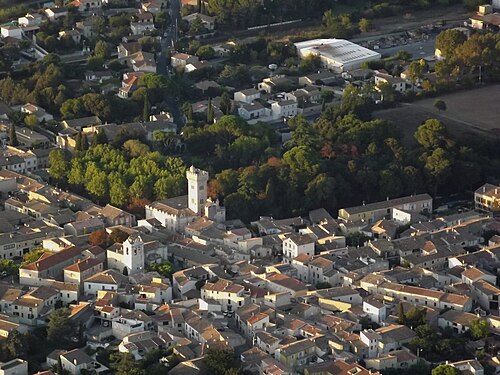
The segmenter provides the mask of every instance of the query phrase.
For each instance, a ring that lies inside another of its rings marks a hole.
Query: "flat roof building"
[[[295,43],[299,57],[303,58],[310,55],[314,55],[319,56],[323,67],[327,68],[339,73],[348,70],[360,68],[362,63],[367,61],[378,60],[381,58],[381,54],[346,40],[342,39],[315,39],[311,40]]]

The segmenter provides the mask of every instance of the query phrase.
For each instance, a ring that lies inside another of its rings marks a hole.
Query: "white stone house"
[[[287,263],[291,263],[291,260],[301,254],[304,254],[310,256],[314,256],[315,246],[315,242],[313,238],[309,235],[291,234],[283,241],[283,255]]]
[[[1,29],[1,34],[2,38],[6,38],[8,37],[18,39],[22,39],[22,29],[16,26],[9,25],[7,26],[2,26]]]
[[[250,88],[245,90],[239,91],[234,93],[234,101],[241,102],[249,104],[253,102],[254,100],[259,99],[261,95],[259,91],[254,88]]]
[[[372,322],[380,323],[384,322],[387,316],[387,306],[381,302],[375,299],[371,298],[363,301],[363,312],[365,312]]]
[[[284,117],[288,118],[293,117],[297,115],[297,107],[298,109],[297,102],[296,102],[292,100],[282,100],[284,101],[273,102],[271,105],[271,114],[273,118],[277,118]]]

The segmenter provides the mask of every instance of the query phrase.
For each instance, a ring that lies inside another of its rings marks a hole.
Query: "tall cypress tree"
[[[186,118],[187,122],[192,122],[193,120],[193,113],[192,104],[188,102],[185,102],[182,107],[182,111],[184,115]]]
[[[15,126],[16,125],[12,124],[9,130],[9,145],[15,147],[19,145],[19,143],[17,137]]]
[[[222,112],[226,115],[230,114],[232,105],[230,95],[229,95],[226,90],[221,96],[220,108]]]
[[[87,151],[89,148],[89,143],[87,135],[84,131],[82,135],[82,141],[81,139],[82,145],[82,151]]]
[[[213,124],[214,122],[214,111],[212,103],[212,99],[210,97],[208,101],[207,116],[207,123],[209,124]]]
[[[149,121],[150,113],[150,108],[151,108],[147,91],[146,92],[144,96],[144,100],[143,115],[143,121]]]
[[[56,372],[58,375],[62,375],[64,374],[64,370],[62,366],[62,362],[60,357],[59,355],[57,365]]]
[[[405,324],[406,322],[406,316],[404,312],[404,309],[403,302],[400,302],[398,306],[398,323],[401,324]]]
[[[81,131],[77,133],[75,141],[75,151],[82,151],[82,135]]]

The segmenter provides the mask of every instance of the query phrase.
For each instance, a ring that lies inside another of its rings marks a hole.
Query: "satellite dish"
[[[269,69],[273,71],[277,69],[278,68],[277,64],[270,64],[268,67]]]

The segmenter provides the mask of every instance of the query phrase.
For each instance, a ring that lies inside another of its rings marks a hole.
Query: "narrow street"
[[[178,26],[181,20],[180,7],[180,0],[171,0],[170,10],[171,24],[165,31],[161,39],[161,51],[158,58],[157,65],[157,74],[171,75],[169,64],[169,54],[174,50],[178,35]],[[174,118],[175,123],[181,127],[184,123],[183,115],[180,108],[181,104],[177,96],[167,96],[166,101]]]

